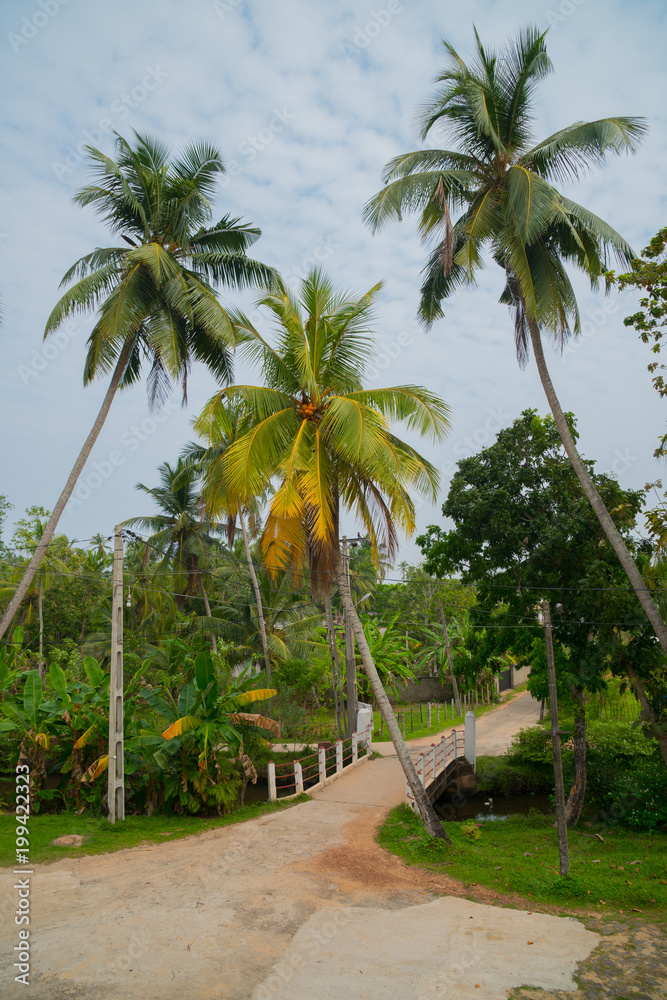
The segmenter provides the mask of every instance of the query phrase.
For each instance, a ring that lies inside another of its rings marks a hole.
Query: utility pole
[[[347,736],[351,737],[352,733],[356,731],[357,709],[357,692],[356,669],[354,650],[354,639],[351,621],[349,615],[345,612],[345,651],[346,673],[347,717]],[[342,559],[348,593],[351,593],[350,584],[350,560],[348,540],[346,536],[342,537]]]
[[[544,626],[549,689],[549,693],[554,771],[560,871],[562,877],[569,873],[569,856],[565,810],[565,802],[562,765],[561,745],[558,718],[558,705],[555,666],[553,647],[551,618],[549,601],[545,599],[542,603],[542,614]]]
[[[111,655],[110,665],[108,794],[108,819],[113,824],[118,819],[125,820],[124,771],[124,723],[123,698],[123,528],[118,524],[114,531],[114,544],[112,590]]]

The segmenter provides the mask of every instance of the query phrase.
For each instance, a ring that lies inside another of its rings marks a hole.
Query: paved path
[[[343,996],[388,1000],[425,1000],[447,996],[501,1000],[510,987],[525,984],[564,990],[573,989],[574,964],[588,955],[599,939],[575,920],[503,909],[457,898],[461,887],[447,878],[411,868],[377,846],[373,833],[388,809],[403,800],[403,777],[395,757],[369,761],[315,794],[312,800],[280,813],[175,842],[36,866],[31,882],[31,987],[15,984],[7,961],[0,972],[0,996],[59,1000],[241,1000],[326,1000]],[[0,884],[0,904],[7,915],[16,908],[13,876],[4,870]],[[0,925],[0,948],[4,956],[12,954],[17,930],[9,918]],[[509,723],[488,723],[489,715],[479,720],[498,741]],[[523,720],[523,707],[512,710]]]

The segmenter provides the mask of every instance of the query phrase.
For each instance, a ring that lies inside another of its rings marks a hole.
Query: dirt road
[[[423,1000],[450,995],[500,1000],[510,987],[528,984],[547,989],[572,990],[575,963],[587,956],[599,938],[575,920],[503,909],[435,893],[461,893],[460,885],[407,867],[375,844],[374,831],[387,810],[403,799],[403,777],[396,759],[371,760],[290,810],[179,841],[37,866],[31,880],[31,986],[13,983],[14,971],[6,961],[0,976],[2,998],[29,997],[49,1000],[182,1000],[183,996],[208,1000],[317,1000],[350,995],[387,1000]],[[500,741],[524,714],[524,704],[510,716],[479,719],[479,737]],[[4,870],[0,895],[5,914],[15,910],[14,876]],[[2,922],[0,946],[4,956],[11,955],[17,931],[10,917]]]

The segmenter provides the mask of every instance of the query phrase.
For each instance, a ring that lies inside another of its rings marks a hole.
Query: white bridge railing
[[[353,733],[351,738],[322,746],[312,753],[299,759],[282,763],[268,762],[269,801],[286,800],[302,794],[305,789],[310,792],[322,787],[370,756],[373,736],[373,721],[359,734]]]
[[[476,761],[476,736],[475,732],[476,718],[473,712],[469,711],[465,717],[465,727],[463,731],[454,729],[448,735],[442,736],[438,744],[431,744],[430,748],[416,756],[411,753],[419,777],[424,788],[428,789],[443,772],[457,759],[463,760],[475,767]],[[412,808],[416,808],[413,794],[406,779],[405,788],[406,801]]]

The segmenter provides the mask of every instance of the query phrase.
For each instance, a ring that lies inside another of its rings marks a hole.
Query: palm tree
[[[57,535],[52,541],[51,549],[45,555],[26,593],[29,599],[28,614],[28,623],[32,616],[33,600],[37,599],[38,623],[38,671],[43,686],[45,682],[43,601],[45,592],[50,588],[58,574],[67,574],[71,572],[66,560],[71,551],[67,537],[63,535]],[[34,553],[43,538],[49,512],[40,507],[31,507],[26,512],[28,517],[18,522],[18,527],[14,537],[14,546],[27,553]],[[16,568],[20,574],[23,567],[19,565]]]
[[[211,227],[211,200],[217,179],[225,170],[220,151],[205,143],[189,145],[180,158],[170,162],[168,149],[162,143],[136,134],[134,146],[117,135],[115,160],[88,146],[96,181],[76,194],[75,202],[83,207],[91,204],[125,245],[97,249],[80,259],[64,274],[63,285],[79,278],[60,299],[46,323],[45,338],[73,313],[97,311],[97,320],[89,338],[84,371],[84,385],[100,375],[112,374],[102,406],[52,513],[39,544],[0,622],[1,639],[28,589],[105,420],[117,391],[139,381],[143,361],[149,361],[148,392],[150,404],[160,404],[173,383],[180,384],[186,402],[188,372],[193,360],[202,361],[223,385],[233,374],[229,348],[233,341],[233,329],[227,312],[217,299],[214,283],[238,288],[271,282],[273,270],[245,256],[261,232],[227,215]]]
[[[227,539],[231,549],[235,539],[237,519],[241,528],[246,559],[255,596],[258,623],[267,678],[271,682],[271,661],[261,593],[250,545],[250,533],[258,520],[259,498],[254,495],[239,496],[231,489],[225,472],[224,457],[231,444],[250,427],[251,414],[247,407],[235,405],[229,400],[219,406],[209,419],[200,418],[195,427],[208,444],[208,448],[192,444],[186,451],[187,458],[204,473],[204,486],[202,496],[212,521],[226,520]],[[247,517],[251,525],[245,524]]]
[[[201,575],[202,567],[206,562],[215,543],[212,535],[213,525],[204,518],[204,508],[198,487],[199,473],[193,465],[181,458],[174,467],[164,462],[158,469],[161,486],[150,488],[140,482],[136,487],[152,498],[159,510],[160,514],[129,518],[123,523],[129,526],[139,527],[151,533],[147,544],[162,556],[158,569],[170,572],[172,576],[176,606],[182,611],[187,598],[201,594],[208,618],[212,617],[208,595]],[[212,633],[213,650],[217,651],[216,634]]]
[[[646,128],[641,119],[620,117],[573,123],[534,145],[532,131],[534,114],[533,95],[536,84],[553,70],[542,33],[529,27],[497,54],[485,49],[476,32],[476,61],[469,67],[448,42],[444,42],[450,63],[438,79],[443,86],[420,113],[422,139],[438,128],[454,139],[458,149],[423,149],[397,157],[384,168],[385,187],[365,206],[365,219],[374,231],[409,211],[419,211],[422,238],[435,243],[427,262],[421,292],[420,316],[427,325],[443,316],[442,301],[467,284],[474,283],[485,245],[506,275],[506,284],[500,300],[513,312],[518,361],[525,365],[531,343],[540,378],[568,458],[666,653],[667,629],[639,571],[578,452],[549,375],[542,346],[541,331],[547,331],[560,347],[581,329],[577,303],[565,265],[572,264],[587,276],[595,289],[606,273],[611,254],[623,265],[629,265],[635,255],[628,243],[603,220],[560,193],[551,182],[568,182],[603,164],[609,155],[634,152]]]
[[[381,285],[376,285],[360,298],[335,292],[329,279],[316,269],[302,283],[298,300],[280,282],[258,302],[273,314],[278,330],[276,347],[266,341],[245,315],[235,313],[235,325],[245,353],[261,365],[265,386],[235,385],[214,395],[195,426],[205,428],[230,401],[238,401],[253,414],[252,425],[229,446],[223,459],[227,486],[238,496],[259,495],[274,477],[279,484],[271,499],[260,545],[268,571],[274,575],[287,568],[309,571],[312,593],[328,595],[336,581],[347,617],[351,621],[364,667],[429,833],[447,837],[419,781],[377,671],[342,566],[339,547],[340,512],[348,510],[362,522],[377,560],[381,546],[389,559],[396,551],[398,525],[410,532],[414,529],[415,509],[409,493],[411,487],[434,497],[438,487],[438,471],[415,450],[390,432],[387,419],[405,420],[409,428],[439,441],[448,427],[447,405],[425,389],[410,385],[381,389],[364,389],[362,377],[374,354],[369,328],[373,300]]]

